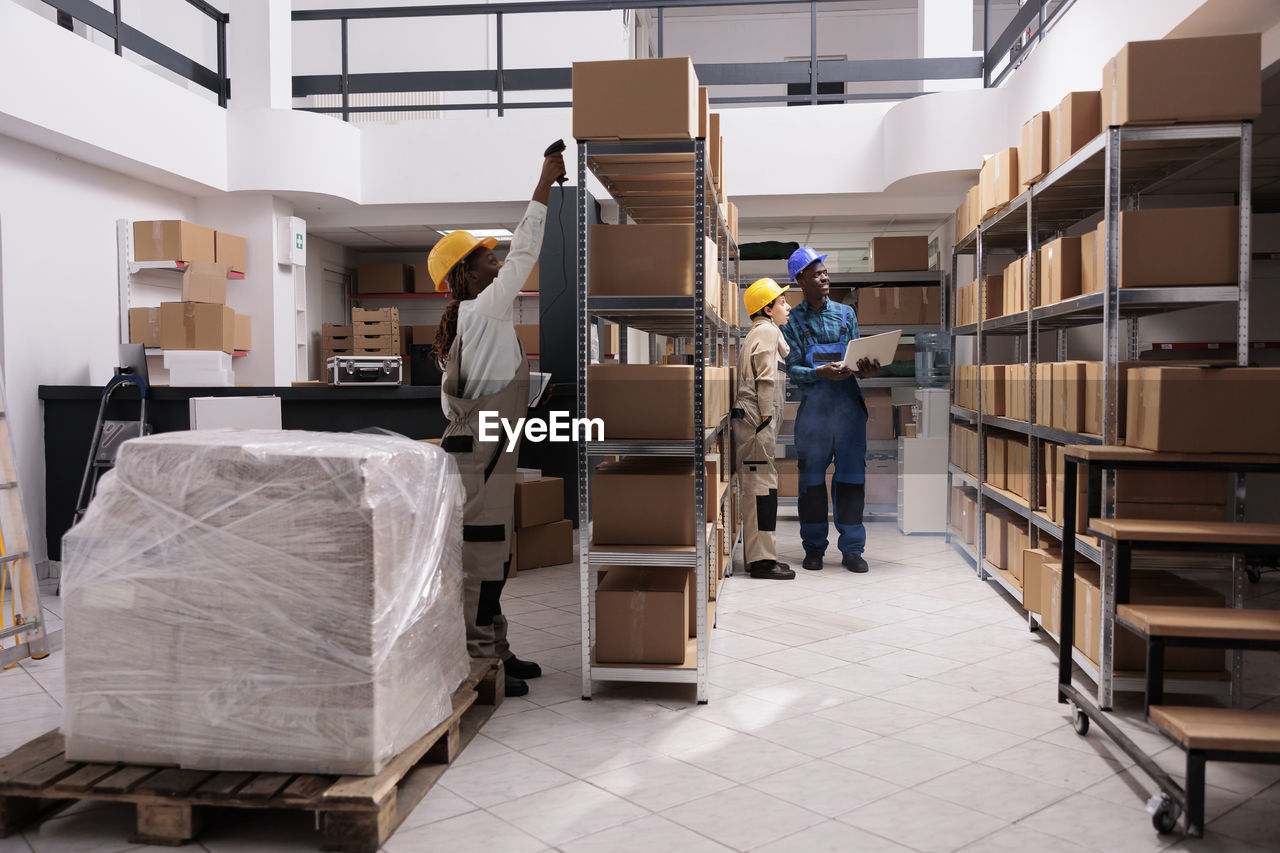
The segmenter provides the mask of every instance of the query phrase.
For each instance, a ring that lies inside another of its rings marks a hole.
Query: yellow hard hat
[[[477,248],[482,246],[489,249],[495,248],[499,242],[493,237],[477,238],[469,232],[462,230],[455,230],[445,235],[430,251],[427,264],[429,274],[438,292],[448,291],[448,286],[445,282],[445,277],[454,266]]]
[[[744,305],[749,315],[753,315],[774,301],[781,294],[788,290],[789,286],[781,286],[774,280],[770,278],[763,278],[756,281],[748,287],[743,296]]]

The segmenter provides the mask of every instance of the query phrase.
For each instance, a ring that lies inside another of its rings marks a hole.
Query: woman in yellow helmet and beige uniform
[[[497,440],[481,441],[480,414],[487,411],[512,423],[527,415],[529,376],[527,360],[516,334],[513,319],[513,304],[540,254],[551,184],[566,171],[561,153],[544,158],[541,174],[524,217],[515,230],[505,264],[500,264],[493,251],[497,243],[493,238],[478,239],[466,231],[453,231],[439,241],[428,256],[428,269],[438,291],[449,291],[451,298],[442,317],[436,342],[436,357],[442,372],[442,407],[449,422],[440,446],[454,458],[466,489],[463,525],[464,616],[471,656],[504,659],[508,697],[528,693],[526,680],[542,674],[537,664],[515,658],[506,641],[507,623],[501,611],[500,597],[509,568],[518,444],[509,450],[500,430]]]
[[[778,562],[776,549],[777,477],[775,454],[778,429],[783,416],[785,390],[783,364],[789,350],[779,327],[786,323],[790,308],[782,294],[788,289],[765,277],[753,283],[744,293],[744,305],[752,320],[752,327],[740,346],[737,367],[733,427],[737,455],[743,519],[744,562],[752,578],[791,580],[796,575],[786,564]]]

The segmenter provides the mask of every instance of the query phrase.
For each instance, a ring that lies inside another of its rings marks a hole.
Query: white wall
[[[36,388],[40,385],[101,385],[107,382],[118,359],[119,336],[116,219],[194,218],[196,204],[192,197],[161,188],[0,135],[0,303],[3,327],[3,364],[9,403],[7,417],[13,435],[35,559],[44,560],[44,457],[43,422]],[[87,454],[87,448],[65,448],[69,454]]]

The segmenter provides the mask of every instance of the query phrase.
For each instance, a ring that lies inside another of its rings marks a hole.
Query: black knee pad
[[[770,489],[767,495],[756,495],[757,529],[763,532],[776,532],[777,502],[778,497],[777,489]]]
[[[493,624],[494,617],[501,614],[500,596],[506,580],[501,581],[481,581],[475,624],[481,627],[487,627]]]
[[[865,484],[834,482],[833,487],[833,495],[835,507],[835,518],[838,524],[857,525],[863,523],[865,495]]]
[[[798,516],[801,523],[827,523],[827,492],[825,482],[821,484],[810,486],[802,490],[797,503]]]

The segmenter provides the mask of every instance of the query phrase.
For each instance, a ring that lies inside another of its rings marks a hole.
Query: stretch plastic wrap
[[[193,769],[370,774],[451,714],[451,695],[469,671],[461,604],[462,491],[453,461],[437,447],[400,438],[338,433],[218,430],[161,434],[126,442],[82,521],[64,537],[64,605],[66,662],[65,747],[69,760],[175,764]]]

